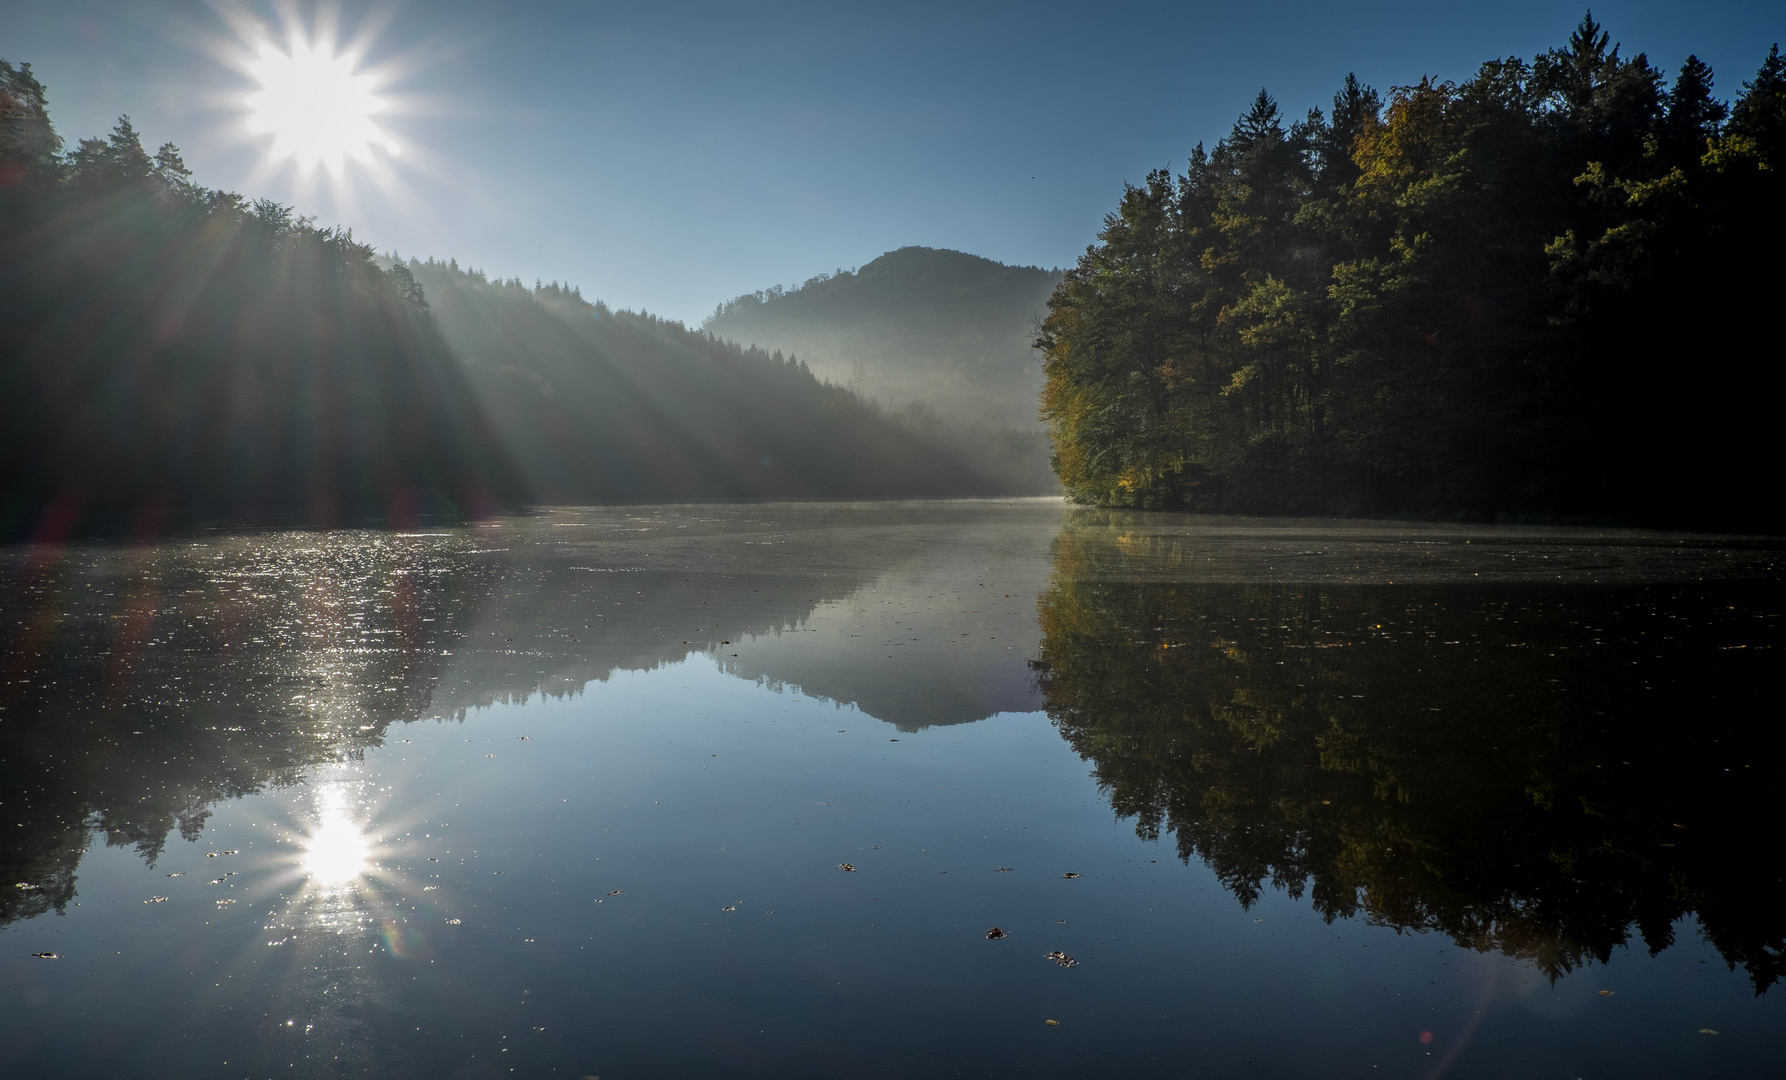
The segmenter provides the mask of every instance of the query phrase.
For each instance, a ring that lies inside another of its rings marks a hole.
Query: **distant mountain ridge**
[[[897,410],[916,404],[949,420],[1031,430],[1040,429],[1036,414],[1043,374],[1030,346],[1047,299],[1063,276],[1059,270],[1011,266],[959,251],[912,246],[884,254],[856,271],[817,275],[792,291],[778,287],[738,297],[719,306],[702,326],[719,337],[795,353],[818,374]]]
[[[518,280],[495,281],[447,262],[411,260],[401,266],[419,284],[446,345],[465,361],[464,375],[498,442],[539,503],[838,498],[1036,494],[1053,489],[1053,477],[1035,469],[1033,447],[973,433],[961,434],[886,414],[779,353],[724,342],[705,332],[640,313],[616,311],[557,284],[528,288]]]

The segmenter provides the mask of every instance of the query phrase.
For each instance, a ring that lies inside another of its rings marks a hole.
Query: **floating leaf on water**
[[[165,902],[169,899],[167,896],[162,896],[156,895],[142,902],[146,904],[151,904]]]
[[[1060,1021],[1052,1019],[1048,1019],[1044,1021],[1046,1026],[1056,1027],[1060,1026]]]
[[[992,926],[986,933],[986,939],[993,940],[1001,939],[1007,936],[1007,932],[996,926]]]
[[[1012,872],[1015,868],[1001,866],[992,871],[995,873]]]
[[[1717,1030],[1706,1028],[1702,1028],[1698,1030],[1700,1034],[1713,1035],[1715,1036],[1720,1034]]]
[[[1070,968],[1078,964],[1077,960],[1069,955],[1057,950],[1045,954],[1045,959],[1050,959],[1056,962],[1058,966]]]
[[[1614,990],[1603,989],[1597,992],[1599,996],[1613,996],[1615,992]]]
[[[1065,879],[1076,879],[1082,876],[1080,872],[1066,872],[1061,876]]]
[[[846,862],[838,864],[838,869],[848,872],[856,872],[857,868],[852,864]]]
[[[31,954],[32,956],[43,959],[61,959],[59,953],[47,952],[36,952]]]

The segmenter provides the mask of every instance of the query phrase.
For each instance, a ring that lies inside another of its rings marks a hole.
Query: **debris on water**
[[[1263,921],[1262,917],[1256,917],[1253,921],[1256,923],[1262,923]]]
[[[220,854],[226,856],[237,855],[239,850],[231,849],[222,851]]]
[[[900,741],[899,739],[895,738],[890,738],[889,742],[896,742]]]
[[[1599,996],[1614,996],[1615,991],[1607,989],[1603,989],[1597,992]]]
[[[1064,919],[1057,920],[1057,925],[1063,924],[1067,923],[1068,919],[1062,918]]]
[[[1066,872],[1061,876],[1065,879],[1076,879],[1082,876],[1080,872]]]
[[[606,894],[609,896],[617,896],[623,894],[623,890],[613,890]]]
[[[987,932],[985,937],[989,940],[994,940],[1001,939],[1007,936],[1007,932],[996,926],[992,926]]]
[[[737,909],[736,905],[722,906],[722,912],[735,912]]]
[[[463,921],[458,918],[446,919],[445,921],[447,925],[460,925]]]
[[[422,890],[423,892],[436,890],[440,887],[436,886],[426,886]]]
[[[856,872],[857,868],[852,864],[845,862],[838,865],[838,869],[848,872]]]
[[[1078,965],[1078,961],[1073,957],[1059,950],[1047,953],[1044,958],[1052,960],[1059,966],[1069,968]]]
[[[213,885],[218,884],[225,883],[227,877],[219,877],[219,878],[210,880],[207,884]]]
[[[151,904],[165,902],[169,899],[167,896],[156,895],[144,901],[145,904]]]
[[[1048,1019],[1044,1021],[1046,1026],[1056,1027],[1060,1026],[1060,1021],[1053,1019]]]
[[[530,736],[520,736],[517,741],[530,741]]]
[[[993,872],[995,873],[1012,872],[1014,868],[1003,866],[996,868]]]
[[[166,875],[167,877],[172,878],[183,876],[184,872],[174,872]]]
[[[206,853],[206,858],[215,858],[219,857],[220,853],[218,852],[210,852]]]
[[[61,959],[59,953],[47,952],[37,952],[30,954],[35,957],[43,959]]]
[[[497,755],[493,753],[485,755],[486,758],[495,758]]]
[[[1702,1028],[1698,1030],[1700,1034],[1711,1035],[1715,1036],[1720,1034],[1717,1030],[1706,1028]]]

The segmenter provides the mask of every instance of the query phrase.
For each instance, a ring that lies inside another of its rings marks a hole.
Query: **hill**
[[[1010,266],[958,251],[907,246],[883,255],[857,270],[818,275],[792,291],[776,288],[742,296],[720,305],[702,326],[717,336],[798,354],[816,373],[898,409],[914,404],[950,422],[1032,430],[1039,427],[1036,414],[1043,373],[1030,345],[1049,296],[1062,276],[1059,271]]]
[[[799,360],[755,347],[743,347],[647,314],[617,311],[556,284],[529,288],[517,280],[495,281],[451,263],[411,261],[405,267],[421,285],[448,346],[465,361],[464,372],[505,454],[514,462],[536,500],[549,503],[731,499],[847,498],[1032,493],[1048,490],[1053,478],[1037,474],[1027,444],[1012,452],[993,437],[962,437],[924,419],[886,414],[847,389],[825,382]]]
[[[320,229],[278,204],[200,188],[170,143],[151,156],[126,116],[107,137],[86,139],[68,154],[50,124],[43,89],[29,70],[0,61],[0,536],[51,539],[77,532],[146,532],[201,521],[402,524],[426,513],[461,516],[513,501],[521,494],[481,422],[462,371],[439,336],[408,270],[376,266],[373,251],[342,230]]]

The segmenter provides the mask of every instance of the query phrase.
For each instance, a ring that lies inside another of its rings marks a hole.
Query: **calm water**
[[[582,509],[426,534],[264,533],[0,551],[0,1075],[80,1077],[1362,1076],[1777,1076],[1786,1055],[1786,902],[1782,887],[1782,548],[1774,542],[1620,532],[1219,519],[1075,511],[1040,502]]]

